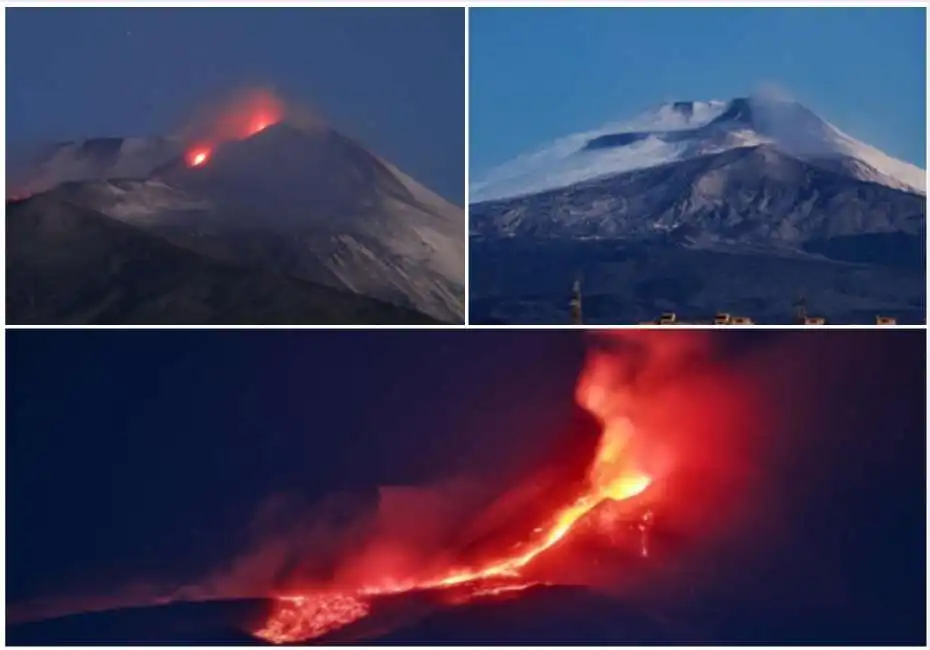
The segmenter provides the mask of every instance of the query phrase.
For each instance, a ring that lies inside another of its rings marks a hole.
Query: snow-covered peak
[[[452,205],[358,143],[319,121],[283,120],[245,137],[203,146],[165,138],[141,139],[96,139],[62,144],[44,151],[32,168],[33,188],[54,189],[58,198],[153,232],[175,244],[230,263],[258,267],[411,307],[444,321],[461,323],[465,313],[466,221],[462,208]],[[201,148],[207,152],[199,164],[189,165],[184,153]]]
[[[727,109],[727,101],[713,100],[706,102],[680,101],[662,104],[645,111],[631,120],[615,125],[630,130],[647,131],[672,131],[696,128],[705,125],[715,119]]]
[[[601,128],[564,137],[531,153],[522,155],[492,170],[472,183],[469,196],[472,203],[513,197],[566,187],[585,181],[743,147],[769,145],[786,154],[808,161],[825,163],[857,178],[912,192],[925,193],[926,183],[924,170],[894,158],[842,132],[797,102],[762,97],[723,101],[666,103],[648,110],[625,122],[608,124]]]
[[[101,137],[61,143],[33,154],[24,156],[25,160],[20,169],[8,171],[8,191],[16,195],[26,195],[45,191],[62,183],[79,181],[146,178],[160,167],[183,154],[184,144],[179,139],[159,137],[141,138]]]

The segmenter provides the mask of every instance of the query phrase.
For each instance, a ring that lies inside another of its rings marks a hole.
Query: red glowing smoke
[[[633,500],[602,502],[515,574],[433,590],[436,601],[453,604],[504,592],[520,599],[520,590],[533,583],[587,585],[644,602],[681,594],[690,602],[723,602],[765,589],[788,594],[801,607],[810,609],[853,592],[855,572],[810,536],[813,522],[804,509],[811,500],[827,521],[818,523],[821,534],[832,519],[824,502],[852,472],[866,483],[859,495],[894,476],[902,458],[896,437],[911,433],[890,428],[884,418],[895,418],[901,401],[874,404],[874,394],[888,384],[901,394],[914,373],[897,374],[902,356],[893,340],[911,333],[847,332],[695,332],[667,329],[659,331],[618,331],[591,335],[587,362],[576,389],[609,420],[628,421],[633,431],[617,460],[652,478],[648,489]],[[381,601],[376,589],[407,589],[509,557],[510,544],[531,545],[596,476],[604,477],[593,463],[596,447],[580,437],[579,449],[588,451],[577,472],[540,472],[485,508],[473,485],[385,491],[373,526],[369,503],[341,498],[327,508],[267,503],[249,526],[248,552],[185,589],[126,591],[110,599],[8,605],[8,619],[23,620],[117,606],[152,604],[157,594],[172,594],[166,601],[277,595],[277,609],[257,633],[269,639],[307,639],[326,635],[350,623],[379,623]],[[514,431],[516,440],[532,441],[533,431]],[[865,404],[871,435],[859,425]],[[923,382],[923,358],[914,358],[919,381]],[[642,540],[649,560],[638,562],[628,555],[643,555]],[[796,561],[798,552],[810,554],[808,561]],[[860,523],[866,531],[873,522],[867,517]],[[841,435],[855,428],[860,437]]]
[[[567,486],[557,501],[549,503],[532,527],[516,538],[503,534],[486,542],[466,561],[453,559],[432,571],[400,578],[395,575],[371,575],[354,587],[313,591],[281,598],[266,624],[254,633],[260,638],[277,643],[303,641],[339,628],[366,616],[370,598],[388,594],[426,590],[451,590],[450,602],[466,602],[475,598],[520,590],[539,582],[530,575],[530,566],[543,557],[558,553],[557,549],[584,519],[606,503],[624,506],[647,492],[657,479],[672,472],[671,455],[663,453],[663,440],[648,440],[635,419],[639,403],[638,385],[660,379],[669,363],[678,361],[693,346],[701,350],[702,343],[682,336],[666,335],[660,338],[638,340],[646,359],[633,359],[646,370],[640,372],[626,360],[631,357],[595,347],[578,383],[576,397],[578,404],[595,418],[600,430],[598,444],[581,480]],[[646,537],[652,525],[652,511],[640,513],[637,527],[642,537],[639,555],[648,556]]]
[[[287,110],[284,102],[271,91],[263,89],[250,89],[238,92],[219,102],[198,112],[197,116],[184,128],[185,140],[199,143],[189,149],[186,155],[187,166],[196,167],[201,166],[209,161],[210,153],[222,142],[244,139],[253,136],[285,118]]]

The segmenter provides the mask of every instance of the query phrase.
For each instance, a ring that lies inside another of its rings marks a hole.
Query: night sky
[[[99,592],[156,579],[183,585],[230,561],[246,544],[256,515],[273,495],[289,495],[293,502],[307,504],[335,492],[396,484],[427,484],[461,472],[488,479],[527,469],[556,449],[574,415],[573,394],[586,343],[578,332],[420,331],[19,331],[7,332],[7,600],[11,606],[31,600]],[[717,333],[718,357],[764,389],[771,413],[746,438],[766,438],[769,453],[758,470],[776,489],[779,516],[792,522],[792,541],[775,549],[761,532],[751,548],[719,557],[721,582],[733,573],[760,576],[742,587],[741,603],[759,602],[759,616],[777,617],[780,608],[805,608],[829,563],[849,586],[836,625],[848,620],[864,635],[923,635],[925,603],[925,341],[923,331],[871,331]],[[772,503],[759,504],[761,518],[776,520]],[[758,557],[748,569],[744,557]]]
[[[464,10],[457,8],[434,9],[224,8],[59,8],[25,9],[7,9],[7,141],[13,144],[102,136],[170,135],[191,111],[220,94],[251,85],[271,86],[288,98],[315,108],[336,128],[357,139],[445,198],[460,205],[464,202]]]

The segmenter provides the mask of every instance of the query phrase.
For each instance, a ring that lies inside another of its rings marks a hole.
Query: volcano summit
[[[99,138],[56,145],[33,156],[29,164],[10,174],[7,207],[7,314],[10,323],[265,324],[462,322],[464,318],[465,214],[359,144],[319,120],[253,115],[234,138]]]
[[[832,322],[873,322],[878,313],[924,322],[925,170],[895,159],[839,130],[797,102],[767,96],[706,102],[682,101],[660,105],[626,122],[568,136],[493,169],[471,186],[472,298],[475,318],[524,323],[568,322],[568,290],[577,275],[584,277],[587,319],[593,323],[637,322],[669,311],[696,318],[720,312],[744,313],[760,322],[788,322],[794,300],[805,297]]]

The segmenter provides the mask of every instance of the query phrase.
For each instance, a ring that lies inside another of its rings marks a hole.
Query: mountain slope
[[[265,645],[246,632],[260,623],[270,609],[270,601],[263,599],[242,599],[194,602],[180,602],[162,605],[137,607],[80,613],[54,618],[8,625],[6,631],[8,645],[212,645],[216,646]]]
[[[34,151],[23,152],[21,160],[14,161],[7,173],[8,195],[23,197],[46,191],[64,182],[140,178],[147,177],[163,166],[181,158],[184,150],[183,142],[176,138],[128,138],[110,137],[60,143]]]
[[[471,235],[483,237],[523,235],[578,238],[645,238],[664,236],[695,243],[794,248],[807,242],[844,236],[885,233],[898,233],[922,238],[925,212],[925,197],[874,183],[859,181],[783,154],[767,144],[755,147],[738,149],[627,173],[528,196],[473,205],[470,212]]]
[[[738,98],[727,102],[674,102],[648,111],[627,122],[564,137],[536,151],[519,157],[492,170],[472,184],[470,195],[472,202],[495,200],[536,193],[616,174],[728,151],[736,148],[768,145],[785,154],[812,162],[819,161],[831,165],[834,159],[852,159],[856,161],[855,178],[877,182],[906,191],[925,193],[926,171],[895,159],[853,138],[826,122],[798,103],[769,98]]]
[[[281,122],[245,139],[222,143],[211,149],[206,163],[190,168],[181,156],[166,161],[150,174],[131,179],[108,179],[54,188],[57,197],[165,237],[178,245],[222,261],[264,269],[375,298],[420,311],[447,322],[461,322],[464,318],[465,212],[433,194],[350,139],[325,126]]]
[[[321,639],[319,645],[551,645],[757,645],[761,644],[806,645],[922,645],[925,641],[924,619],[917,605],[905,608],[878,603],[878,595],[869,598],[879,606],[863,610],[847,603],[825,602],[811,608],[807,598],[725,599],[704,596],[695,598],[645,599],[611,596],[580,586],[535,587],[512,597],[498,597],[463,605],[435,609],[405,623],[402,618],[359,637]],[[12,645],[242,645],[267,646],[248,632],[259,627],[271,608],[271,601],[262,599],[185,602],[86,613],[7,626],[7,642]]]
[[[574,278],[584,278],[584,319],[591,324],[616,324],[653,320],[661,312],[676,312],[682,318],[708,321],[717,311],[745,315],[763,323],[791,323],[794,302],[805,296],[815,313],[835,323],[874,323],[877,315],[893,316],[908,323],[925,321],[925,239],[926,205],[924,171],[892,158],[847,136],[798,104],[774,100],[738,99],[727,102],[677,102],[646,113],[632,122],[572,136],[499,168],[473,186],[470,220],[471,315],[477,322],[541,323],[569,322],[569,291]]]
[[[762,324],[793,324],[796,300],[805,297],[809,312],[836,324],[874,324],[876,315],[896,316],[901,324],[925,323],[925,284],[922,266],[915,269],[801,255],[693,248],[666,243],[609,239],[593,240],[511,237],[473,240],[470,249],[470,318],[472,323],[523,324],[570,324],[572,319],[569,303],[575,278],[582,278],[584,323],[592,326],[635,323],[652,320],[664,312],[676,312],[681,320],[698,319],[708,322],[718,311],[747,316]]]
[[[90,210],[60,201],[51,193],[7,205],[6,233],[7,241],[7,323],[14,324],[260,324],[430,323],[434,321],[422,314],[364,297],[262,271],[220,263],[177,247],[160,238]]]

